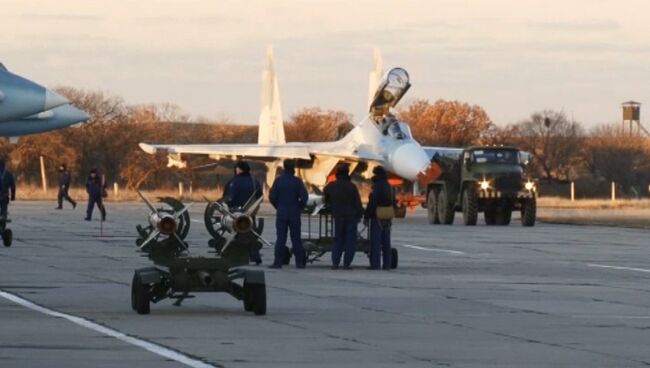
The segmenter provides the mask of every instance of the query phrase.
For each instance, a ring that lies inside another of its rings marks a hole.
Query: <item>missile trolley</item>
[[[225,292],[243,302],[244,309],[258,315],[266,315],[266,292],[264,272],[260,270],[253,270],[242,267],[248,264],[250,249],[261,248],[261,230],[254,225],[252,214],[260,207],[261,199],[250,203],[240,211],[231,212],[227,205],[215,202],[207,206],[219,216],[219,237],[208,241],[212,245],[219,243],[214,255],[199,256],[190,254],[189,245],[185,240],[190,228],[189,207],[174,198],[168,197],[158,198],[162,207],[157,208],[138,192],[150,211],[147,227],[137,226],[138,236],[136,243],[139,249],[154,263],[153,267],[140,268],[136,270],[133,277],[131,295],[132,309],[139,314],[150,314],[150,302],[156,303],[165,299],[175,299],[174,305],[179,307],[185,299],[194,297],[190,293],[207,292]]]
[[[317,261],[326,253],[331,252],[335,244],[334,225],[334,219],[329,208],[322,202],[322,197],[316,196],[310,196],[305,213],[303,215],[303,223],[307,223],[307,237],[303,237],[302,241],[305,252],[306,262],[313,263]],[[364,226],[357,234],[357,253],[362,252],[370,257],[371,246],[369,232],[369,228]],[[396,269],[398,265],[398,249],[391,247],[391,269]],[[289,265],[292,252],[290,248],[285,247],[283,263]]]

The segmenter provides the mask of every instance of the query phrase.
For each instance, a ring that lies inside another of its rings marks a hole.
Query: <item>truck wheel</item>
[[[438,216],[437,203],[437,198],[435,189],[431,189],[428,193],[427,200],[427,212],[429,224],[441,224]]]
[[[132,286],[132,306],[138,314],[150,314],[150,300],[149,289],[147,285],[142,284],[141,280],[140,275],[136,272],[133,279]]]
[[[527,200],[522,204],[521,215],[522,226],[530,227],[535,225],[536,217],[536,198],[532,198]]]
[[[495,225],[496,223],[496,208],[493,206],[488,205],[485,209],[484,212],[484,218],[486,225]]]
[[[464,224],[468,226],[472,226],[476,225],[478,216],[478,198],[475,190],[468,189],[464,190],[462,205],[463,216]]]
[[[506,208],[498,208],[496,212],[496,224],[499,225],[505,226],[509,225],[511,221],[512,211],[509,207],[504,207]]]
[[[10,229],[5,229],[3,233],[2,234],[2,238],[3,244],[5,247],[9,247],[12,245],[13,235],[12,230]]]
[[[449,225],[453,224],[455,215],[454,210],[454,206],[453,202],[448,199],[448,193],[446,188],[442,188],[437,196],[437,211],[439,219],[442,224]]]
[[[392,269],[396,269],[398,265],[398,250],[395,248],[391,248],[391,264],[390,268]]]

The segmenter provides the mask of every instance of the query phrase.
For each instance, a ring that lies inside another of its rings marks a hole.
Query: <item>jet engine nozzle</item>
[[[173,234],[176,230],[178,226],[176,219],[170,214],[165,213],[155,212],[150,215],[149,221],[152,226],[157,229],[160,233],[165,235],[169,235]]]

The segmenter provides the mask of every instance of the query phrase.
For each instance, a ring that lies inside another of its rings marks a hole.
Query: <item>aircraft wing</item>
[[[252,144],[198,144],[176,145],[164,145],[140,143],[140,148],[147,153],[154,154],[159,151],[174,154],[191,154],[208,155],[214,159],[234,157],[248,157],[263,160],[269,160],[289,158],[307,159],[311,159],[310,153],[308,147],[303,144],[266,145]]]
[[[424,146],[422,147],[431,160],[435,156],[458,158],[462,154],[463,150],[462,148],[437,147]]]

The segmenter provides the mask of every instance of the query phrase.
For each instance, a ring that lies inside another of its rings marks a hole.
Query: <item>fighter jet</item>
[[[379,81],[376,76],[381,75],[381,57],[375,51],[375,65],[370,75],[369,86],[375,90],[369,96],[368,114],[341,140],[330,142],[286,142],[284,132],[277,77],[274,70],[272,49],[268,48],[266,67],[262,75],[262,91],[258,144],[209,144],[167,145],[140,143],[140,148],[151,155],[159,151],[168,153],[169,166],[186,166],[181,155],[186,154],[207,155],[214,160],[245,158],[265,162],[268,168],[266,182],[270,187],[276,175],[276,170],[284,159],[298,159],[296,174],[309,186],[317,191],[321,189],[332,179],[336,167],[340,162],[350,165],[350,170],[369,178],[374,167],[380,165],[385,167],[394,180],[419,181],[423,183],[440,175],[440,167],[430,159],[430,154],[446,154],[447,148],[429,147],[425,150],[413,137],[408,124],[398,119],[392,111],[411,86],[409,75],[405,69],[398,67],[390,69]]]
[[[71,105],[69,100],[57,93],[29,80],[8,71],[4,65],[0,64],[0,136],[15,137],[59,129],[88,120],[89,115]]]

